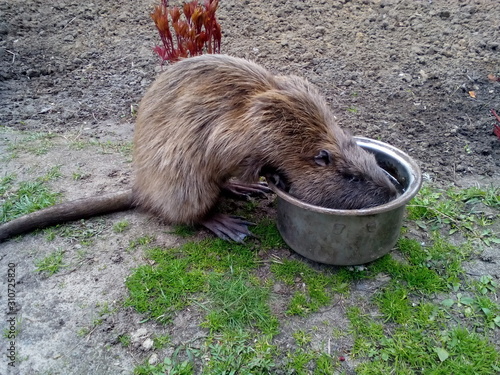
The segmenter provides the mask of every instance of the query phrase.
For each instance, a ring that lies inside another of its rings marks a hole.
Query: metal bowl
[[[358,265],[373,261],[389,252],[395,244],[399,236],[406,205],[419,191],[422,181],[420,170],[415,161],[402,151],[386,143],[362,137],[355,137],[357,144],[366,150],[374,154],[378,164],[397,180],[403,191],[397,198],[383,205],[365,209],[346,210],[342,209],[329,209],[305,203],[281,190],[270,182],[270,186],[277,195],[277,226],[285,242],[295,251],[305,257],[318,262],[335,265]]]

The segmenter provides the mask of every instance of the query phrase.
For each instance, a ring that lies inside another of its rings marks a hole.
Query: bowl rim
[[[368,147],[373,146],[384,153],[401,162],[409,172],[410,180],[406,188],[404,193],[395,199],[389,202],[379,206],[362,209],[334,209],[318,206],[303,202],[280,189],[270,181],[268,181],[269,186],[277,195],[277,196],[285,201],[303,209],[319,213],[342,216],[362,216],[373,215],[388,212],[404,206],[417,194],[421,187],[422,183],[422,177],[420,169],[417,163],[407,154],[401,150],[387,143],[369,138],[357,136],[353,137],[358,145]]]

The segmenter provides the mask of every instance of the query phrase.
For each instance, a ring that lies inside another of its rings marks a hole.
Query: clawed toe
[[[265,197],[268,193],[272,192],[265,182],[261,182],[253,184],[245,184],[234,182],[229,182],[222,188],[225,193],[240,199],[247,199],[251,196],[258,196]]]
[[[222,239],[242,243],[247,236],[255,236],[248,230],[248,226],[255,224],[236,216],[230,216],[222,214],[215,214],[201,223],[204,226]]]

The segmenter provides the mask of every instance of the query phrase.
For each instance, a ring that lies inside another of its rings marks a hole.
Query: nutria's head
[[[259,134],[258,141],[251,151],[256,160],[263,159],[261,173],[279,182],[278,186],[304,202],[328,208],[345,209],[358,209],[372,207],[387,203],[398,195],[397,191],[387,174],[377,163],[374,156],[357,145],[354,139],[339,127],[334,115],[324,99],[310,83],[297,77],[276,77],[276,88],[259,93],[251,98],[246,114],[248,129],[253,129],[252,134]],[[250,144],[250,137],[246,133],[245,143]]]
[[[377,164],[374,155],[364,150],[349,136],[333,147],[329,148],[322,148],[301,157],[300,168],[293,168],[278,174],[281,188],[285,189],[292,195],[304,202],[323,207],[338,209],[359,209],[373,207],[384,204],[397,197],[398,191],[386,172]]]

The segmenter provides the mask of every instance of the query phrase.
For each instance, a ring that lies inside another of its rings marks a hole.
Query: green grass
[[[40,156],[46,154],[53,147],[54,143],[53,141],[57,134],[51,133],[33,132],[20,132],[25,136],[18,140],[9,144],[6,151],[10,152],[13,157],[16,157],[18,153],[22,152]]]
[[[197,269],[191,269],[188,259],[184,258],[178,259],[169,256],[165,253],[162,260],[153,266],[142,266],[135,270],[133,274],[127,279],[126,284],[131,295],[125,304],[132,306],[142,313],[146,313],[152,318],[161,322],[166,322],[170,321],[174,312],[183,308],[189,305],[189,298],[195,293],[203,290],[204,286],[203,273]],[[164,253],[163,249],[153,249],[150,253]]]
[[[175,225],[170,233],[176,235],[180,237],[185,238],[193,236],[196,232],[196,230],[193,226],[185,225]]]
[[[77,242],[81,245],[86,246],[91,246],[99,235],[103,233],[106,228],[105,220],[101,218],[89,220],[81,220],[65,224],[53,226],[44,230],[45,237],[47,241],[52,241],[57,236],[64,238],[70,242]]]
[[[61,169],[61,165],[58,165],[51,167],[49,171],[44,175],[38,178],[39,181],[44,182],[52,181],[57,179],[62,176],[62,174],[60,170]]]
[[[436,315],[436,310],[440,307],[429,304],[424,304],[416,308],[408,309],[403,306],[395,316],[392,309],[388,313],[382,307],[383,317],[399,324],[391,329],[384,328],[383,322],[364,313],[359,308],[353,307],[347,312],[355,339],[353,353],[358,357],[362,357],[370,359],[356,369],[361,374],[385,374],[389,373],[406,374],[417,374],[421,373],[438,374],[493,374],[500,363],[500,356],[494,346],[485,339],[463,327],[447,327],[445,318]],[[398,321],[403,310],[405,315],[404,320]]]
[[[273,347],[268,345],[261,346],[260,350],[256,351],[253,345],[249,345],[249,336],[241,332],[238,331],[234,332],[229,332],[222,336],[216,341],[206,342],[205,352],[207,356],[204,368],[204,374],[216,375],[221,374],[229,374],[232,369],[238,369],[238,373],[245,374],[272,374],[275,365],[272,359]]]
[[[355,340],[353,350],[353,355],[366,360],[356,369],[361,374],[385,374],[389,373],[406,374],[491,374],[499,372],[500,356],[496,347],[481,332],[500,328],[499,304],[489,296],[496,296],[497,284],[491,277],[483,276],[478,280],[468,279],[461,264],[475,255],[476,251],[470,241],[458,246],[447,241],[442,233],[430,232],[429,241],[425,246],[413,239],[404,237],[399,240],[398,247],[402,259],[398,260],[387,256],[367,266],[366,274],[377,271],[391,276],[390,281],[374,295],[372,301],[379,313],[375,316],[369,315],[357,307],[351,307],[347,313]],[[436,192],[428,188],[415,200],[420,203],[414,207],[409,217],[428,220],[421,228],[427,229],[439,222],[437,229],[456,228],[463,234],[469,235],[479,229],[480,222],[474,219],[474,215],[483,215],[470,209],[467,219],[463,216],[464,206],[453,207],[454,202],[468,202],[472,199],[478,199],[475,204],[481,203],[498,209],[492,194],[475,190],[467,190],[459,194],[453,190],[447,191],[445,199],[440,191]],[[472,224],[471,228],[463,226],[463,219]],[[445,212],[447,216],[439,216]]]
[[[399,283],[403,282],[407,289],[413,292],[426,293],[434,293],[446,291],[450,285],[458,282],[463,273],[461,266],[461,262],[467,259],[470,254],[470,249],[469,245],[455,246],[443,240],[439,235],[434,234],[434,241],[431,246],[424,247],[417,241],[413,239],[401,238],[398,243],[397,246],[406,261],[403,262],[394,260],[392,257],[385,257],[378,261],[373,266],[380,272],[384,272],[388,274]]]
[[[249,334],[239,331],[232,331],[222,335],[209,338],[198,348],[182,346],[178,347],[171,356],[166,358],[162,363],[153,366],[146,364],[136,367],[134,374],[142,375],[159,374],[200,374],[199,368],[203,368],[202,373],[208,375],[231,374],[274,374],[276,366],[272,358],[277,349],[262,339],[254,341]]]
[[[172,313],[191,304],[197,293],[210,290],[208,283],[212,282],[212,289],[215,294],[217,288],[227,287],[219,283],[214,277],[224,278],[224,274],[237,275],[243,271],[256,266],[255,254],[244,246],[230,243],[217,239],[211,239],[200,242],[187,244],[179,248],[170,249],[154,248],[148,250],[148,257],[156,263],[152,266],[139,266],[125,282],[131,294],[126,304],[134,307],[139,311],[147,314],[153,319],[164,322],[170,321]]]
[[[252,233],[255,235],[258,240],[258,249],[263,250],[274,249],[286,247],[286,245],[284,241],[281,237],[274,221],[269,218],[265,218],[260,220],[257,226],[251,228]]]
[[[127,249],[128,251],[133,250],[139,247],[139,246],[143,246],[148,244],[154,241],[155,238],[153,236],[149,235],[145,235],[130,241],[128,246]]]
[[[230,274],[225,276],[214,274],[208,280],[208,312],[202,326],[208,328],[211,332],[215,332],[229,330],[242,330],[248,327],[254,327],[260,330],[265,334],[271,335],[277,333],[278,320],[271,313],[268,302],[270,293],[269,289],[257,282],[253,286],[247,275],[241,274],[236,277]]]
[[[150,365],[146,364],[136,367],[134,371],[134,375],[162,375],[166,374],[173,375],[194,375],[193,364],[188,360],[178,362],[167,357],[164,362],[157,365]]]
[[[119,222],[118,222],[113,225],[113,231],[116,233],[121,233],[128,229],[130,225],[130,224],[127,220],[123,220]]]
[[[33,181],[31,182],[21,182],[16,192],[8,195],[0,209],[0,222],[6,222],[18,217],[44,208],[55,204],[60,194],[53,192],[41,181]]]
[[[347,273],[337,273],[326,271],[318,271],[302,261],[286,259],[280,262],[276,262],[271,265],[271,271],[277,279],[291,286],[298,285],[291,299],[287,312],[288,315],[296,315],[305,316],[330,303],[333,295],[347,292],[348,288],[348,281],[351,276]],[[301,286],[302,284],[306,285],[306,291]]]
[[[83,180],[90,177],[91,176],[89,173],[85,173],[80,170],[80,168],[78,168],[77,171],[72,173],[72,179],[76,181]]]
[[[37,272],[44,273],[46,276],[50,276],[58,272],[63,266],[63,262],[64,250],[57,250],[48,255],[42,259],[35,262]]]
[[[306,346],[306,345],[311,343],[312,337],[312,336],[303,330],[296,330],[292,335],[295,340],[296,344],[301,347]]]
[[[161,349],[167,347],[171,340],[171,337],[168,335],[160,335],[162,336],[157,336],[153,338],[154,345],[152,346],[156,349]]]
[[[389,338],[385,337],[377,341],[368,353],[372,360],[361,365],[356,369],[360,375],[384,374],[392,373],[399,374],[468,374],[473,375],[498,373],[499,354],[492,345],[478,335],[463,328],[455,328],[449,331],[430,335],[425,331],[398,329]]]
[[[308,366],[314,358],[314,354],[310,352],[300,349],[295,350],[295,351],[287,353],[287,361],[285,367],[289,372],[299,375],[306,375],[309,373]]]
[[[313,375],[332,375],[338,366],[338,362],[333,358],[329,355],[325,353],[320,353],[318,357],[317,355],[316,362],[316,366]]]
[[[339,365],[339,361],[331,356],[324,352],[320,352],[301,348],[282,354],[285,359],[283,366],[286,374],[309,375],[326,375],[335,374],[338,372],[335,372]]]
[[[129,248],[144,250],[147,262],[133,270],[126,282],[129,294],[125,303],[144,315],[144,319],[168,325],[179,311],[188,308],[205,336],[194,337],[191,341],[174,345],[168,336],[156,339],[154,348],[172,353],[155,365],[143,364],[135,369],[135,374],[335,374],[344,371],[340,356],[346,356],[348,361],[357,361],[356,374],[498,374],[500,363],[498,348],[491,338],[500,328],[500,307],[497,300],[498,282],[494,277],[486,275],[471,277],[463,268],[464,263],[475,259],[487,243],[475,236],[486,228],[495,228],[499,220],[493,216],[487,221],[477,219],[485,216],[484,206],[492,213],[499,210],[494,189],[461,191],[425,188],[412,204],[406,226],[413,231],[406,230],[398,242],[394,252],[361,267],[333,267],[315,264],[294,256],[278,256],[284,244],[272,220],[263,218],[252,230],[258,239],[249,239],[242,245],[211,238],[197,242],[189,241],[176,248],[157,247],[152,236],[143,236],[132,241]],[[344,307],[338,313],[348,326],[335,326],[327,319],[319,326],[310,327],[309,320],[314,314],[332,309],[340,300]],[[301,319],[305,327],[284,330],[285,319]],[[360,292],[357,286],[375,282],[377,286],[368,292]],[[344,345],[344,353],[330,353],[330,345]],[[492,230],[488,238],[491,244],[498,235]],[[345,347],[346,338],[351,338],[352,347]],[[190,235],[177,227],[178,234]],[[289,345],[277,345],[288,339]],[[279,304],[273,305],[278,295],[279,290]],[[452,242],[450,236],[460,236]]]
[[[13,174],[9,174],[5,176],[0,178],[0,197],[2,197],[7,191],[11,189],[15,180],[16,176]]]
[[[128,335],[123,335],[119,336],[119,341],[122,346],[125,347],[125,348],[130,346],[131,342],[131,337]]]
[[[17,217],[42,209],[55,204],[60,194],[50,190],[46,183],[61,177],[60,166],[53,166],[46,174],[39,177],[32,181],[28,181],[20,182],[17,188],[15,186],[15,176],[11,174],[0,179],[0,199],[3,201],[0,207],[0,223],[6,222],[12,220]]]
[[[70,144],[70,148],[76,150],[82,150],[88,148],[97,148],[101,154],[119,153],[123,156],[129,158],[132,156],[133,144],[132,142],[119,142],[105,141],[105,142],[89,139],[91,140],[75,140]]]
[[[473,187],[466,189],[458,189],[454,187],[447,190],[437,189],[425,185],[418,195],[413,200],[408,207],[409,219],[416,222],[423,229],[433,231],[446,227],[449,235],[459,232],[470,238],[480,239],[487,244],[500,244],[500,233],[494,233],[488,229],[498,215],[492,215],[485,210],[481,206],[492,208],[496,210],[500,210],[500,188],[496,187],[483,188]]]

